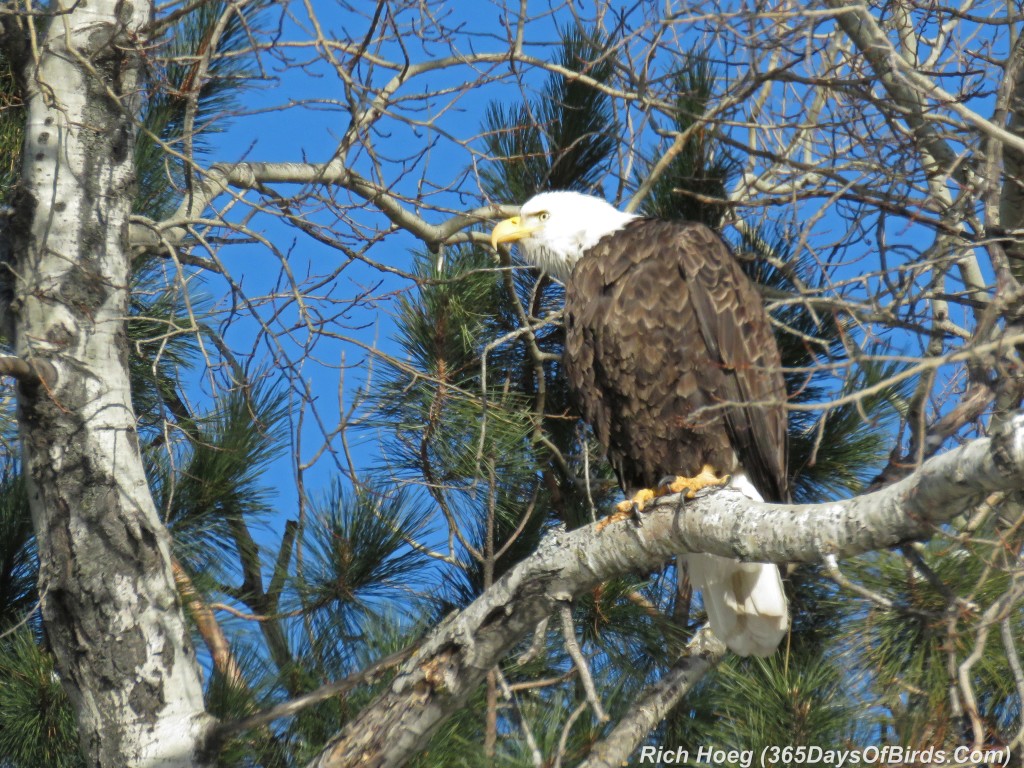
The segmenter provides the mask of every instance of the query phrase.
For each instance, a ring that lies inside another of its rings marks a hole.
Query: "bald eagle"
[[[633,498],[619,509],[636,509],[655,496],[729,482],[755,500],[783,501],[787,498],[785,388],[778,349],[759,294],[719,235],[703,224],[648,219],[621,212],[603,200],[574,192],[545,192],[523,204],[520,215],[501,222],[492,230],[491,245],[517,242],[523,258],[566,284],[564,370],[585,418],[604,447],[624,492]],[[683,557],[694,588],[701,590],[711,630],[739,655],[771,655],[788,629],[788,607],[778,567],[702,554],[688,554]]]

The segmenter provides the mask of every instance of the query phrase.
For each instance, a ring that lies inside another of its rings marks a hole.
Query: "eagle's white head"
[[[522,259],[564,282],[568,279],[576,262],[584,252],[605,236],[620,229],[637,216],[622,212],[602,199],[570,191],[557,191],[538,194],[522,205],[519,215],[498,223],[491,235],[492,247],[502,243],[519,242]]]

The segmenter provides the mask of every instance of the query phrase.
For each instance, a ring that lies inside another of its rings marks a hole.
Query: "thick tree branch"
[[[41,384],[49,389],[56,385],[57,377],[56,369],[49,361],[41,359],[31,359],[27,360],[16,356],[2,355],[0,359],[0,375],[10,376],[26,386],[37,386]]]
[[[90,765],[189,768],[209,765],[199,748],[214,720],[206,709],[199,669],[171,569],[169,535],[150,492],[131,388],[131,369],[125,326],[130,307],[131,263],[124,244],[136,186],[134,115],[141,114],[150,69],[137,43],[153,12],[152,2],[91,1],[51,4],[62,17],[39,25],[30,39],[34,53],[22,71],[24,110],[23,149],[15,203],[6,224],[0,275],[6,342],[12,349],[16,370],[23,361],[47,386],[18,388],[18,420],[22,449],[20,469],[25,478],[38,555],[38,585],[46,637],[76,716],[84,762]]]
[[[175,216],[163,224],[166,228],[159,232],[138,222],[133,222],[130,233],[132,245],[137,248],[158,248],[167,244],[179,245],[188,234],[188,225],[203,213],[215,198],[235,188],[246,190],[269,184],[321,185],[342,187],[377,207],[395,225],[413,234],[429,246],[441,245],[461,230],[484,221],[511,216],[518,212],[518,207],[505,205],[486,206],[469,212],[455,215],[438,225],[431,224],[404,205],[399,198],[335,160],[324,164],[308,163],[266,163],[248,162],[231,165],[217,164],[194,182],[192,194],[183,200]]]
[[[1024,471],[1024,414],[1017,414],[997,437],[978,440],[926,462],[916,473],[881,491],[845,501],[815,505],[757,504],[737,492],[724,490],[683,504],[677,495],[663,498],[645,515],[642,527],[626,520],[597,534],[594,526],[549,535],[533,555],[515,567],[469,607],[442,623],[403,667],[390,687],[330,742],[309,768],[400,765],[423,747],[436,727],[463,705],[493,666],[542,619],[554,613],[561,603],[609,579],[629,572],[654,570],[678,552],[699,551],[757,561],[818,562],[828,555],[849,556],[931,536],[936,526],[964,512],[991,491],[1021,488]]]

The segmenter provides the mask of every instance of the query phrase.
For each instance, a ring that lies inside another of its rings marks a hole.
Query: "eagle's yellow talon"
[[[621,520],[632,518],[639,521],[639,515],[647,504],[658,495],[656,491],[649,489],[641,489],[632,498],[618,503],[615,507],[615,511],[598,522],[595,531],[599,533],[608,526]]]
[[[621,502],[619,506],[627,506],[630,511],[642,512],[647,504],[656,497],[656,492],[650,489],[641,489],[629,501]]]
[[[616,511],[608,515],[597,522],[595,531],[600,534],[605,528],[614,523],[632,516],[631,503],[629,509],[622,511],[621,504],[616,506]]]
[[[693,499],[699,491],[705,488],[715,486],[723,486],[729,482],[731,475],[718,476],[710,465],[704,465],[698,475],[691,477],[677,476],[673,478],[668,478],[659,485],[657,495],[660,496],[685,492],[685,499]]]
[[[710,465],[704,465],[699,474],[693,477],[678,476],[668,477],[661,481],[655,489],[641,489],[631,498],[617,504],[614,512],[597,523],[596,531],[599,533],[613,523],[630,518],[640,521],[640,514],[652,500],[668,495],[685,492],[685,499],[693,499],[701,489],[714,486],[723,486],[729,482],[731,475],[718,476]]]

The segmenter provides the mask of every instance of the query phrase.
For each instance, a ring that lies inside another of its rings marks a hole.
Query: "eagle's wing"
[[[719,366],[724,373],[715,395],[722,403],[740,407],[724,407],[725,421],[732,444],[756,488],[767,499],[781,501],[787,497],[786,468],[787,419],[785,409],[786,391],[781,362],[773,331],[760,295],[724,242],[715,232],[700,224],[689,224],[680,229],[676,240],[679,265],[690,287],[689,293],[711,365]]]
[[[786,419],[784,382],[774,338],[760,297],[721,238],[704,225],[639,219],[600,241],[580,259],[566,288],[566,372],[587,421],[593,426],[625,488],[649,487],[667,474],[695,475],[706,462],[722,473],[733,471],[737,458],[765,498],[780,500],[785,496]]]

